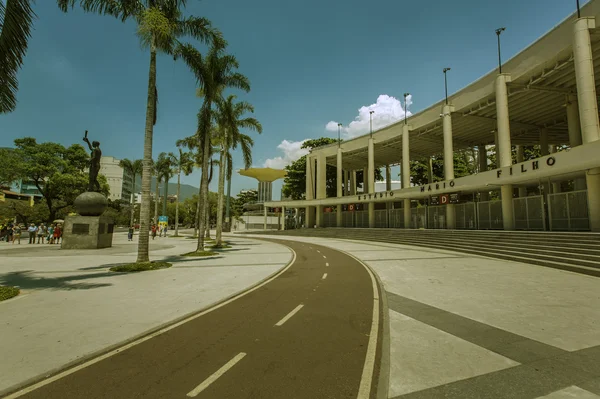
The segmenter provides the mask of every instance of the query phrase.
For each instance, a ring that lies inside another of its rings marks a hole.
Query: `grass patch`
[[[145,271],[162,269],[171,267],[173,265],[167,262],[145,262],[141,263],[133,263],[116,266],[110,268],[109,270],[115,272],[138,272]]]
[[[218,255],[218,253],[217,252],[209,251],[192,251],[194,252],[184,253],[186,254],[181,254],[181,256],[189,256],[194,257],[209,256]]]
[[[9,286],[0,286],[0,301],[6,300],[12,298],[20,294],[20,289],[15,287]]]

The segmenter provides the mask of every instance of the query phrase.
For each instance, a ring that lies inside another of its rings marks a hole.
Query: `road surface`
[[[161,333],[150,336],[51,378],[9,396],[10,399],[127,398],[161,399],[168,398],[307,398],[375,398],[380,354],[381,316],[375,280],[361,263],[349,256],[330,248],[289,241],[273,240],[289,246],[296,252],[295,261],[273,280],[218,308]]]

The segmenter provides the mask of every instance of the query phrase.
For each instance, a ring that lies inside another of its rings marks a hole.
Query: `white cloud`
[[[305,155],[309,153],[309,149],[302,149],[301,146],[307,139],[300,141],[292,141],[284,140],[279,144],[277,148],[283,152],[283,156],[278,156],[273,158],[267,159],[264,163],[263,167],[268,167],[276,169],[281,169]]]
[[[368,133],[370,128],[370,111],[375,111],[372,117],[373,127],[373,132],[390,124],[403,119],[405,115],[405,111],[403,108],[403,99],[400,100],[390,96],[382,94],[377,99],[376,103],[367,106],[363,106],[358,110],[358,114],[353,121],[346,126],[342,126],[341,131],[344,139],[356,137]],[[338,125],[338,121],[329,121],[324,128],[328,131],[337,133]],[[412,94],[407,97],[407,107],[412,104]],[[406,114],[409,116],[413,114],[409,110]]]

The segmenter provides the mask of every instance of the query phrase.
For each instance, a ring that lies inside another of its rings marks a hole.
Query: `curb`
[[[152,328],[134,336],[104,348],[82,356],[65,364],[11,386],[0,391],[0,398],[16,393],[21,390],[74,367],[134,342],[146,336],[157,333],[161,330],[169,327],[218,306],[239,296],[243,296],[247,292],[257,287],[286,270],[293,264],[296,258],[292,249],[283,244],[278,244],[289,250],[292,256],[288,263],[259,281],[239,291],[199,309]],[[252,240],[251,237],[246,239]],[[254,241],[261,241],[259,239]]]

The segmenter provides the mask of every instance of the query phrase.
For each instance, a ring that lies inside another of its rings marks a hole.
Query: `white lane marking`
[[[232,359],[199,385],[187,394],[188,397],[194,397],[196,396],[205,389],[216,380],[243,358],[246,356],[246,353],[241,352]]]
[[[300,304],[277,323],[276,322],[275,326],[280,326],[282,325],[288,320],[304,306],[303,304]]]
[[[326,261],[325,266],[328,267],[329,265],[328,261],[327,263]]]
[[[320,253],[320,250],[317,249],[317,252]]]
[[[326,259],[326,257],[327,256],[323,255],[323,258]]]
[[[324,273],[323,277],[322,278],[323,280],[327,278],[327,273]]]
[[[4,399],[15,399],[42,387],[76,372],[101,361],[114,355],[178,327],[186,323],[222,307],[260,288],[275,279],[289,269],[295,262],[297,258],[296,252],[292,249],[284,244],[279,244],[289,248],[293,256],[289,264],[270,278],[259,284],[255,287],[239,294],[217,305],[199,313],[191,316],[181,321],[127,344],[72,368],[66,370],[56,375],[32,385],[3,398]]]

